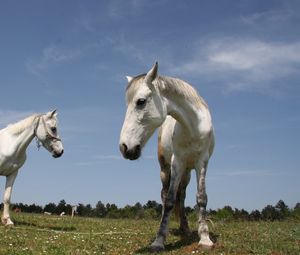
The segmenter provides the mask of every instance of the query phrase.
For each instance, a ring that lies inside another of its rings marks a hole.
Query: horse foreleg
[[[213,242],[210,240],[209,236],[209,232],[207,222],[207,214],[206,210],[207,202],[207,197],[206,190],[205,181],[207,166],[208,162],[207,161],[203,163],[205,164],[199,164],[199,167],[196,168],[198,188],[197,197],[197,202],[199,209],[199,224],[198,233],[200,238],[199,245],[203,245],[204,246],[209,247],[213,246]]]
[[[155,240],[151,245],[151,250],[155,252],[161,251],[164,250],[164,242],[167,236],[169,219],[170,215],[175,203],[176,195],[177,190],[180,182],[183,171],[182,163],[173,156],[172,158],[171,169],[170,183],[168,191],[168,193],[164,202],[162,216],[159,229]]]
[[[14,223],[11,221],[9,211],[10,202],[12,190],[13,185],[16,177],[18,173],[18,171],[16,171],[10,175],[6,177],[6,182],[4,196],[4,206],[2,219],[2,223],[7,226],[9,225],[13,225]]]

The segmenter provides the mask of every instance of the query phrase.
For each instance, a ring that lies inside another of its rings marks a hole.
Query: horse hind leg
[[[177,218],[178,216],[180,221],[180,225],[179,229],[181,233],[185,236],[190,236],[191,234],[190,228],[189,227],[188,222],[185,211],[185,203],[184,205],[186,194],[186,188],[189,183],[190,179],[190,171],[187,170],[186,174],[184,175],[183,176],[177,192],[177,194],[175,206],[175,211]]]
[[[163,130],[162,127],[159,131],[158,142],[158,159],[160,166],[160,177],[162,185],[161,196],[162,204],[164,209],[170,183],[171,165],[171,148],[170,144],[165,141],[169,141],[170,138],[164,134],[164,137],[163,134]]]
[[[161,193],[161,197],[163,208],[165,205],[166,199],[168,192],[170,181],[170,166],[171,165],[163,163],[165,164],[161,164],[160,179],[161,177],[162,186]]]
[[[164,244],[168,231],[169,220],[171,213],[172,210],[175,204],[177,190],[183,173],[182,170],[184,168],[181,161],[180,161],[173,156],[172,160],[170,178],[169,188],[166,197],[163,202],[163,208],[161,220],[159,229],[157,233],[156,239],[154,241],[151,245],[150,249],[154,252],[159,252],[164,250]]]

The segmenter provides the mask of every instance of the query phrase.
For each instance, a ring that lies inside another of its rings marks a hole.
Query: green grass
[[[53,255],[67,254],[73,255],[96,254],[149,254],[148,246],[154,239],[159,222],[151,220],[129,220],[97,219],[74,217],[76,218],[29,214],[22,213],[13,215],[15,226],[10,228],[2,226],[0,228],[0,254],[10,255],[41,254]],[[178,226],[176,222],[172,221],[170,228],[170,233],[167,239],[166,246],[166,251],[161,254],[210,254],[227,255],[236,254],[240,255],[249,254],[264,254],[277,255],[300,254],[300,222],[295,221],[273,222],[229,222],[227,223],[215,222],[214,226],[210,225],[210,229],[212,237],[216,242],[215,247],[210,250],[206,250],[198,246],[197,226],[196,222],[189,222],[193,232],[191,237],[184,239],[177,235],[175,230]]]

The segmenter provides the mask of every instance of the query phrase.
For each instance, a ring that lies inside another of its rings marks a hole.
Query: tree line
[[[162,204],[150,200],[145,204],[137,203],[133,206],[127,205],[121,209],[115,204],[109,204],[111,203],[104,204],[100,201],[98,201],[94,208],[89,204],[86,205],[81,203],[77,205],[76,215],[83,217],[114,218],[114,219],[121,218],[144,219],[157,219],[161,217]],[[283,220],[289,218],[295,218],[300,219],[300,203],[297,203],[294,208],[290,208],[285,204],[283,200],[279,200],[276,205],[266,205],[261,211],[255,210],[249,212],[243,209],[234,209],[230,206],[225,206],[222,208],[215,210],[208,210],[209,217],[214,220],[225,220],[223,221],[231,220],[254,221],[266,220],[267,221]],[[72,211],[72,205],[67,204],[65,200],[61,200],[58,204],[52,203],[47,203],[44,207],[34,204],[29,205],[21,203],[12,204],[12,210],[17,212],[20,211],[28,213],[45,213],[57,215],[63,213],[66,215],[71,215]],[[189,207],[185,208],[188,217],[197,219],[197,205],[193,208]],[[1,204],[1,208],[3,208],[3,204]]]

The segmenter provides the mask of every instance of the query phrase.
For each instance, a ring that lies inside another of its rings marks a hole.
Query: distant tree
[[[162,207],[162,205],[153,200],[148,200],[146,204],[142,207],[146,210],[149,209],[154,209],[156,213],[156,214],[161,215]]]
[[[240,210],[236,208],[235,209],[234,214],[234,218],[238,220],[242,220],[245,221],[249,219],[249,214],[246,210],[242,209]]]
[[[229,206],[225,206],[221,209],[218,209],[216,212],[215,217],[219,220],[230,220],[234,218],[234,213],[233,209]]]
[[[109,204],[109,202],[106,206],[107,212],[107,217],[110,218],[118,218],[122,215],[121,214],[118,208],[115,204]]]
[[[265,220],[270,221],[279,220],[281,219],[280,216],[279,212],[276,209],[276,208],[271,205],[267,205],[266,207],[262,209],[261,216],[262,214],[262,219]]]
[[[283,200],[279,200],[275,207],[275,208],[278,212],[279,214],[279,218],[282,219],[283,219],[289,216],[290,212],[288,207],[284,202]]]
[[[297,219],[300,219],[300,203],[297,203],[294,208],[292,212],[291,211],[291,216]]]
[[[91,205],[89,204],[87,204],[84,209],[84,216],[91,217],[93,216],[93,209]]]
[[[133,207],[134,218],[140,219],[144,217],[144,209],[142,205],[138,202],[139,203],[136,203]]]
[[[46,212],[55,213],[56,209],[56,204],[54,203],[49,203],[45,205],[43,211]]]
[[[86,216],[84,215],[85,211],[85,205],[81,203],[79,203],[77,207],[77,212],[79,216]]]
[[[100,201],[98,201],[95,208],[95,216],[97,217],[101,217],[101,218],[105,217],[107,213],[106,208],[102,202]]]
[[[125,218],[134,218],[134,214],[133,207],[129,206],[131,205],[126,205],[124,208],[120,209],[120,213],[122,216],[120,217]],[[109,217],[116,217],[116,214],[115,213],[117,212],[111,211],[109,213]]]
[[[150,209],[144,209],[144,211],[143,218],[148,219],[159,219],[160,217],[160,213],[156,213],[158,212],[153,208],[148,208]]]
[[[253,221],[257,221],[261,220],[261,214],[259,210],[253,210],[249,215],[249,219]]]
[[[158,207],[158,203],[156,201],[152,200],[153,201],[149,200],[148,200],[146,204],[144,205],[144,209],[148,209],[152,208],[156,209]]]
[[[41,213],[43,212],[43,208],[42,207],[35,204],[31,204],[33,205],[29,205],[27,211],[27,212],[32,213]]]
[[[66,202],[63,198],[58,204],[56,208],[55,213],[59,215],[60,214],[63,212],[67,213],[66,212]]]

